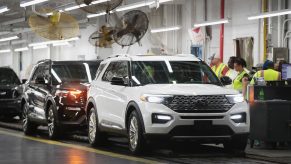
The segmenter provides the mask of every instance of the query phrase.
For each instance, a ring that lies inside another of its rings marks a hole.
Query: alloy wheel
[[[136,149],[138,142],[138,125],[136,117],[132,117],[130,121],[129,131],[129,135],[130,143],[132,149]]]
[[[90,115],[89,122],[89,137],[90,141],[94,141],[95,140],[96,130],[96,116],[93,111]]]
[[[48,127],[49,135],[52,136],[54,132],[55,125],[54,124],[54,114],[52,109],[50,109],[48,115]]]

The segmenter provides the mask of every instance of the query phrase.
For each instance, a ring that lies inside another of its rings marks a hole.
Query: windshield
[[[14,84],[18,84],[16,85],[20,84],[20,82],[17,76],[12,70],[8,69],[0,69],[0,85]]]
[[[85,83],[90,82],[95,78],[97,69],[98,69],[98,65],[97,63],[95,64],[89,63],[91,64],[86,63],[82,63],[80,64],[72,64],[56,65],[52,65],[52,70],[53,80],[53,84],[56,84],[64,82],[78,82]]]
[[[132,64],[132,78],[134,82],[138,85],[157,84],[210,84],[221,85],[218,79],[207,65],[201,62],[187,61],[133,61]]]

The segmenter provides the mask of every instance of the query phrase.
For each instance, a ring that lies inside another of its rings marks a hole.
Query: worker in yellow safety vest
[[[264,79],[264,81],[274,81],[281,80],[281,73],[277,71],[274,70],[274,63],[272,61],[268,60],[264,63],[263,68],[263,70],[261,70],[255,73],[251,81],[252,86],[254,83],[255,85],[255,80],[256,78],[263,77]]]
[[[217,54],[213,54],[210,59],[211,59],[211,66],[212,66],[211,68],[216,75],[219,79],[224,76],[226,76],[227,71],[228,73],[229,68],[223,63],[221,61],[219,54],[215,53]]]
[[[248,82],[249,76],[247,72],[246,72],[244,68],[246,67],[246,61],[244,59],[240,58],[236,58],[234,62],[234,68],[236,72],[237,70],[238,74],[234,80],[233,81],[233,89],[237,90],[243,94],[245,96],[246,91],[247,87],[247,85],[244,85],[244,82]]]

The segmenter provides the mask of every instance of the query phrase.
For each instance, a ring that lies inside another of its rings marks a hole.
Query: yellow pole
[[[268,19],[266,18],[264,18],[263,23],[263,63],[267,58],[267,33],[268,33],[267,29]],[[262,10],[263,12],[267,12],[267,0],[261,0],[263,1],[262,4]]]

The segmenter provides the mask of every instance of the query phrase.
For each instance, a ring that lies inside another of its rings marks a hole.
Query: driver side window
[[[120,78],[128,77],[128,62],[126,61],[119,61],[117,62],[111,62],[104,73],[103,77],[102,78],[103,81],[107,81],[109,82],[111,81],[113,77],[122,77]]]

